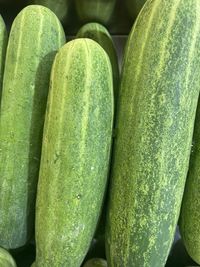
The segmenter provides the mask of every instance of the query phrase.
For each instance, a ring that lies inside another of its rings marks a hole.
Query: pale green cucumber
[[[52,10],[63,23],[67,18],[68,13],[69,9],[70,0],[31,0],[30,3],[32,4],[41,5],[46,7]]]
[[[183,198],[181,211],[179,223],[180,231],[184,244],[188,253],[193,260],[199,264],[200,264],[200,125],[199,127],[200,119],[200,100],[198,106],[196,117],[194,132],[193,139],[193,144],[188,175],[187,179]]]
[[[33,230],[34,220],[34,209],[36,190],[39,168],[43,127],[49,83],[50,71],[55,54],[59,47],[65,43],[65,36],[61,24],[55,15],[48,9],[44,7],[33,5],[25,8],[20,12],[14,21],[10,33],[6,56],[5,67],[0,115],[0,246],[12,249],[23,246],[31,236]]]
[[[86,262],[83,266],[84,267],[106,267],[108,266],[106,260],[99,258],[93,258],[95,259],[91,259]]]
[[[105,25],[106,24],[108,24],[113,14],[116,3],[116,0],[75,0],[75,2],[77,14],[79,18],[82,22],[91,22],[93,21],[101,23]]]
[[[37,195],[36,214],[36,267],[79,267],[88,251],[99,217],[105,190],[109,166],[110,151],[112,136],[113,114],[113,92],[112,71],[109,58],[101,46],[92,40],[83,38],[74,40],[62,47],[56,57],[52,68],[50,94],[48,99],[44,130],[41,163]]]
[[[99,43],[107,53],[110,59],[112,67],[113,75],[113,84],[115,100],[117,97],[118,90],[119,84],[119,70],[117,54],[114,45],[112,38],[107,29],[102,25],[98,23],[88,23],[81,27],[76,36],[78,38],[89,38]]]
[[[179,214],[189,163],[195,116],[200,87],[200,0],[186,0],[148,0],[139,15],[128,39],[123,66],[121,86],[119,92],[119,98],[116,125],[116,138],[114,142],[114,155],[112,171],[110,197],[107,220],[106,235],[107,259],[109,267],[164,267],[173,240]]]
[[[13,258],[9,252],[2,248],[0,248],[0,266],[3,267],[17,267],[15,262]]]
[[[0,14],[0,99],[1,101],[2,85],[3,79],[4,65],[6,52],[7,42],[8,37],[6,27],[2,17],[1,16]]]

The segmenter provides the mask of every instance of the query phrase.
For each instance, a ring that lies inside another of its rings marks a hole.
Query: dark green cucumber
[[[1,99],[2,85],[3,79],[4,65],[5,61],[6,49],[7,45],[7,41],[8,37],[6,27],[2,17],[1,16],[0,14],[0,101]]]
[[[119,70],[117,54],[113,43],[112,38],[107,29],[102,25],[98,23],[88,23],[81,27],[76,36],[78,38],[89,38],[99,43],[107,53],[110,59],[112,67],[113,75],[113,82],[114,92],[115,100],[117,97],[118,90],[119,84]]]
[[[61,48],[55,59],[52,70],[50,94],[48,99],[44,130],[41,163],[37,195],[36,214],[36,267],[79,267],[88,251],[99,217],[105,190],[109,165],[110,150],[112,135],[113,113],[113,92],[112,71],[109,58],[101,46],[89,39],[77,39],[70,42]]]
[[[91,259],[86,262],[83,266],[84,267],[106,267],[108,266],[106,260],[99,258],[93,258],[95,259]]]
[[[116,0],[75,0],[76,9],[79,19],[83,22],[89,22],[93,21],[101,23],[105,25],[106,24],[109,22],[113,14],[116,3]]]
[[[9,39],[6,56],[1,108],[0,113],[0,219],[0,246],[12,249],[23,246],[31,236],[34,222],[34,207],[36,190],[39,168],[43,127],[49,83],[50,71],[55,54],[59,47],[65,43],[65,36],[61,24],[55,15],[48,9],[44,7],[33,5],[25,8],[18,14],[12,26]]]
[[[116,123],[116,138],[114,142],[114,155],[112,171],[110,197],[107,220],[106,233],[106,241],[107,259],[109,267],[164,267],[173,239],[179,214],[189,162],[196,109],[200,87],[200,0],[182,0],[148,0],[139,15],[128,39],[123,66],[121,86],[119,92],[119,99]]]
[[[64,22],[67,18],[68,13],[69,9],[69,5],[70,1],[68,0],[35,0],[31,0],[30,3],[32,4],[41,5],[46,7],[53,11],[57,16],[60,20]]]
[[[193,140],[193,144],[188,175],[187,179],[183,198],[181,211],[179,223],[180,230],[183,241],[184,244],[188,253],[193,260],[199,264],[200,264],[200,163],[200,124],[199,126],[200,120],[200,102],[199,100],[197,111],[194,131]]]
[[[126,3],[127,10],[130,15],[132,19],[136,19],[136,18],[138,15],[140,11],[144,5],[147,0],[127,0],[125,1]]]
[[[17,267],[15,262],[12,256],[11,256],[9,252],[2,248],[0,248],[0,266],[3,267]]]
[[[115,103],[116,105],[118,92],[119,84],[119,70],[117,54],[113,43],[112,38],[107,29],[102,25],[98,23],[88,23],[81,27],[76,36],[78,38],[89,38],[99,43],[104,49],[107,53],[110,59],[112,67],[113,75],[113,83],[114,93]],[[100,220],[98,224],[97,230],[95,234],[95,238],[96,240],[94,248],[92,252],[96,253],[95,257],[96,256],[100,257],[99,256],[99,254],[104,254],[105,256],[105,237],[104,239],[105,233],[105,221],[106,207],[104,204],[103,212],[101,216]],[[98,247],[100,247],[101,251],[97,251]]]

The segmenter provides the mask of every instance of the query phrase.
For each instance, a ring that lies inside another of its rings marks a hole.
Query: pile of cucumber
[[[116,49],[110,34],[103,24],[109,22],[117,1],[75,1],[75,5],[82,20],[89,23],[82,26],[73,40],[66,41],[66,36],[61,22],[68,16],[69,1],[41,1],[34,0],[18,13],[8,34],[3,19],[0,15],[0,267],[16,267],[15,256],[18,250],[23,250],[30,243],[36,250],[35,261],[24,267],[129,267],[165,267],[171,250],[176,229],[179,228],[184,247],[196,266],[200,263],[200,104],[198,100],[200,91],[200,0],[168,0],[126,1],[130,13],[135,20],[127,41],[120,76]],[[101,247],[101,252],[96,253],[97,247]]]

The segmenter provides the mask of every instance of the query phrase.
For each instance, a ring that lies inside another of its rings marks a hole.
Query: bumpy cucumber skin
[[[76,36],[78,38],[88,38],[93,40],[97,42],[101,45],[108,55],[109,56],[112,67],[113,75],[113,81],[114,95],[115,101],[117,98],[119,83],[119,67],[118,62],[117,55],[112,38],[107,29],[102,25],[98,23],[88,23],[81,27]]]
[[[199,124],[200,120],[200,102],[199,100],[197,111],[194,131],[193,140],[193,146],[190,161],[189,169],[183,198],[181,211],[179,223],[180,231],[184,244],[188,253],[193,260],[199,264],[200,264],[200,163],[199,165],[200,159],[200,128]]]
[[[3,267],[17,267],[15,262],[13,258],[12,257],[9,252],[2,248],[0,248],[0,266]]]
[[[12,26],[9,39],[6,57],[1,106],[0,117],[0,223],[0,246],[13,249],[24,245],[30,237],[32,233],[34,221],[34,210],[36,190],[39,168],[43,127],[46,105],[51,67],[57,50],[65,43],[65,35],[58,19],[50,10],[44,7],[35,5],[24,8],[17,16]]]
[[[83,22],[89,22],[93,21],[101,23],[105,25],[107,25],[111,18],[113,14],[116,3],[116,0],[75,0],[76,9],[79,19]]]
[[[69,6],[70,0],[37,0],[31,0],[30,3],[32,4],[41,5],[46,7],[53,11],[59,19],[63,22],[67,19],[68,12],[69,10]]]
[[[130,15],[132,19],[136,19],[136,18],[144,5],[147,0],[126,0],[126,4],[127,10]]]
[[[76,39],[62,47],[56,57],[52,68],[50,94],[48,99],[44,130],[41,163],[37,194],[36,215],[36,267],[79,267],[83,260],[89,248],[98,220],[101,208],[106,184],[109,164],[110,150],[112,135],[113,113],[113,88],[111,64],[105,51],[95,41],[88,39]]]
[[[93,258],[95,259],[91,259],[86,262],[83,266],[84,267],[106,267],[108,266],[106,261],[103,259],[97,258]]]
[[[0,102],[1,100],[2,87],[3,79],[4,67],[6,51],[7,44],[8,38],[8,36],[5,24],[0,14]]]
[[[137,266],[150,267],[160,267],[164,266],[172,243],[179,214],[189,162],[197,101],[199,96],[200,72],[200,2],[196,0],[189,1],[179,0],[156,0],[147,2],[141,12],[130,34],[126,49],[123,67],[116,124],[116,138],[114,144],[114,155],[112,171],[110,197],[107,220],[106,233],[106,244],[108,267],[133,267]]]

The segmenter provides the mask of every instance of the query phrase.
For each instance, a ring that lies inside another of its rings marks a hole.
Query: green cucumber
[[[147,0],[126,0],[125,4],[126,3],[127,10],[130,15],[132,19],[136,19],[136,18],[138,15],[140,11],[144,5]]]
[[[184,244],[188,253],[193,260],[199,264],[200,264],[200,204],[200,167],[199,163],[200,159],[200,128],[199,124],[200,120],[200,102],[199,100],[197,111],[193,139],[193,146],[190,160],[190,164],[184,193],[179,223],[180,231]]]
[[[98,22],[104,24],[108,24],[113,14],[116,3],[116,0],[75,0],[75,3],[77,14],[79,18],[82,22],[89,22],[93,21]]]
[[[25,8],[20,12],[14,21],[11,30],[8,44],[5,64],[4,81],[2,95],[2,100],[0,114],[0,220],[0,245],[5,248],[12,249],[24,246],[31,236],[33,230],[34,220],[34,209],[37,181],[39,169],[42,137],[44,119],[49,83],[49,79],[51,68],[56,51],[65,43],[65,36],[61,24],[55,15],[48,9],[41,6],[33,5]]]
[[[9,252],[2,248],[0,248],[0,266],[3,267],[17,267],[15,262],[12,256],[11,256]]]
[[[108,266],[106,260],[99,258],[93,258],[95,259],[91,259],[86,262],[83,266],[84,267],[106,267]]]
[[[88,23],[81,27],[76,36],[78,38],[89,38],[99,43],[107,53],[110,59],[112,67],[113,75],[113,84],[115,100],[117,97],[119,81],[119,70],[117,54],[113,43],[112,38],[107,29],[102,25],[98,23]]]
[[[114,142],[114,155],[111,178],[109,207],[107,216],[106,235],[106,246],[108,267],[133,267],[137,266],[150,267],[164,267],[173,239],[179,214],[189,163],[195,117],[200,87],[200,0],[170,0],[166,1],[160,0],[149,0],[145,5],[137,19],[128,39],[123,67],[116,122],[116,138]]]
[[[68,13],[69,9],[69,0],[36,0],[31,0],[30,3],[32,4],[41,5],[46,7],[53,11],[57,16],[60,20],[64,22],[67,18]]]
[[[36,266],[49,267],[79,267],[88,251],[99,217],[105,190],[109,166],[110,151],[112,136],[113,114],[113,92],[112,71],[110,61],[102,47],[92,40],[84,38],[73,40],[61,48],[55,59],[52,70],[50,94],[48,99],[44,130],[41,162],[36,205]]]
[[[36,267],[35,262],[33,262],[31,266],[32,267]]]
[[[8,37],[6,27],[2,17],[1,16],[0,14],[0,99],[1,101],[2,84],[3,79],[4,65],[6,52],[7,42]]]

